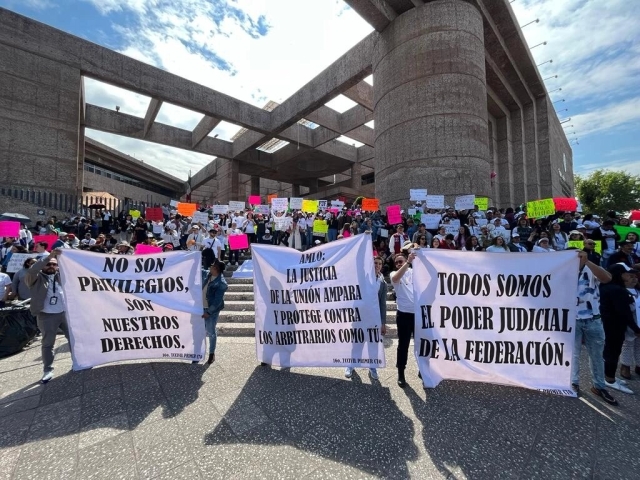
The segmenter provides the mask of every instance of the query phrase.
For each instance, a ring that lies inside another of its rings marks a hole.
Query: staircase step
[[[229,283],[229,281],[227,281],[228,285],[228,289],[227,292],[253,292],[253,284],[243,284]]]
[[[253,285],[253,279],[251,278],[225,278],[226,281],[228,285]],[[225,277],[227,276],[226,274]]]
[[[227,300],[228,297],[225,295],[225,307],[221,314],[225,312],[255,312],[255,303],[251,300]],[[397,311],[397,304],[394,302],[387,302],[387,311]],[[228,295],[229,291],[228,290],[227,295]]]
[[[255,337],[255,326],[251,323],[222,323],[218,322],[217,327],[218,335],[232,337]],[[384,338],[397,338],[397,330],[395,324],[387,324],[387,332]]]

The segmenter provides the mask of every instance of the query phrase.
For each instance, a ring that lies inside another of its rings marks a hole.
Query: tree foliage
[[[582,205],[585,213],[593,213],[603,215],[608,211],[625,212],[640,208],[640,176],[634,175],[621,171],[612,171],[599,169],[586,176],[576,175],[575,180],[576,193]]]

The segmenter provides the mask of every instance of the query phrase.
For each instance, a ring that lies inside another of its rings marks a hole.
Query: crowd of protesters
[[[545,218],[530,219],[523,208],[457,210],[447,207],[437,210],[425,209],[418,203],[412,209],[415,213],[401,212],[400,222],[391,225],[381,211],[365,212],[357,204],[336,210],[307,213],[298,210],[264,214],[247,209],[218,215],[203,207],[197,221],[166,206],[162,207],[163,219],[149,220],[142,215],[136,218],[124,211],[115,217],[105,210],[92,218],[76,217],[37,223],[30,230],[23,224],[18,237],[5,238],[0,249],[0,264],[5,271],[12,254],[35,253],[35,258],[26,259],[22,270],[14,274],[0,274],[0,281],[5,287],[4,299],[19,299],[29,294],[24,284],[37,261],[41,268],[56,268],[56,253],[49,255],[48,250],[81,249],[99,253],[132,254],[137,244],[158,246],[165,250],[202,251],[205,286],[212,286],[210,295],[205,294],[205,311],[210,347],[208,363],[215,360],[215,324],[226,288],[218,289],[226,263],[238,264],[240,251],[229,248],[229,237],[246,234],[250,243],[272,244],[302,251],[324,243],[366,233],[372,236],[377,273],[381,279],[390,274],[398,303],[398,385],[406,386],[404,371],[413,322],[411,268],[416,249],[433,248],[466,252],[517,253],[549,253],[573,248],[571,242],[581,242],[576,339],[572,378],[573,388],[579,392],[579,356],[583,343],[589,353],[593,385],[592,392],[611,404],[618,404],[605,388],[632,393],[626,382],[635,363],[634,372],[640,376],[640,329],[636,310],[640,308],[638,281],[640,270],[640,231],[627,233],[622,239],[615,226],[633,226],[627,218],[610,211],[603,220],[596,215],[562,211]],[[56,234],[57,239],[52,245],[33,241],[34,235]],[[431,229],[423,222],[424,214],[429,216]],[[615,375],[621,361],[620,378]]]

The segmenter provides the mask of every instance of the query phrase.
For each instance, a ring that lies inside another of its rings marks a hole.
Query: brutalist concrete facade
[[[508,0],[344,0],[376,29],[284,102],[262,109],[1,8],[0,9],[0,165],[8,174],[7,181],[11,185],[56,187],[59,191],[79,194],[84,184],[85,127],[211,155],[212,161],[192,176],[193,197],[220,202],[246,199],[247,193],[275,193],[322,198],[376,194],[383,206],[394,203],[409,204],[409,188],[426,188],[433,194],[445,194],[449,203],[458,194],[488,195],[493,205],[506,208],[532,199],[573,195],[572,152]],[[99,80],[151,97],[145,118],[128,115],[84,102],[83,76]],[[165,101],[204,115],[192,132],[156,122],[157,113]],[[223,120],[247,129],[230,143],[208,135]],[[356,106],[340,114],[324,105],[341,93],[356,102]],[[270,153],[263,147],[277,138],[290,144]],[[341,134],[364,144],[359,147],[336,141]],[[363,80],[373,73],[373,87]],[[375,129],[365,125],[375,119]]]

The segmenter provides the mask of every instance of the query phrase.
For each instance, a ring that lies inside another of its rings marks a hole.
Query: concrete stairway
[[[227,265],[224,275],[229,287],[225,295],[225,308],[220,314],[218,322],[218,333],[224,336],[255,337],[255,309],[253,283],[253,279],[246,279],[232,278],[233,271],[238,270],[238,266]],[[392,290],[390,286],[387,301],[387,337],[397,338],[397,334],[395,322],[395,317],[397,305],[392,299]],[[248,256],[240,256],[240,264],[252,257]]]

